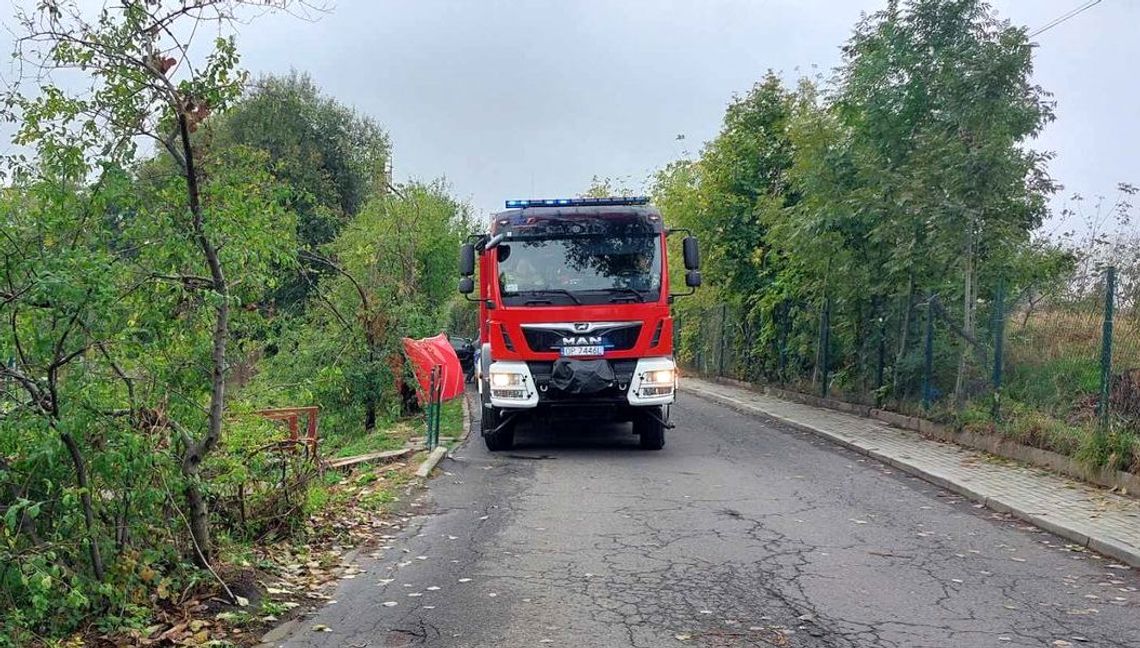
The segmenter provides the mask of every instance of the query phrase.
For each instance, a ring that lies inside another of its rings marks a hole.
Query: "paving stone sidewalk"
[[[763,415],[799,429],[825,437],[837,443],[984,504],[993,510],[1007,512],[1080,545],[1133,566],[1140,567],[1140,501],[1040,469],[1026,466],[970,449],[925,438],[915,432],[898,429],[877,421],[845,413],[792,402],[737,387],[686,377],[681,383],[682,389],[695,395],[722,403],[743,412]]]

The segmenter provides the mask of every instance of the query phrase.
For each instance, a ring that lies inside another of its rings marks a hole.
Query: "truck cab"
[[[677,380],[673,351],[673,320],[669,308],[677,294],[671,293],[666,240],[669,233],[658,210],[644,198],[587,198],[506,201],[506,210],[493,215],[489,232],[476,236],[460,250],[460,291],[479,304],[480,347],[476,378],[481,404],[481,433],[490,451],[509,449],[513,445],[515,425],[526,419],[588,419],[631,422],[643,449],[661,449],[668,424],[668,405],[674,402]],[[700,284],[699,255],[696,239],[686,236],[683,246],[688,295]],[[471,296],[478,267],[478,297]]]

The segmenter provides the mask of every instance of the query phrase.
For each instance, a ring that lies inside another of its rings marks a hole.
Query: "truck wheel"
[[[653,407],[650,412],[639,416],[634,420],[634,431],[640,438],[640,448],[647,450],[661,450],[665,444],[665,427],[661,421],[661,407]]]
[[[495,431],[502,422],[499,410],[493,407],[483,407],[480,428],[487,449],[492,452],[509,450],[513,447],[514,431],[514,425],[508,425]]]

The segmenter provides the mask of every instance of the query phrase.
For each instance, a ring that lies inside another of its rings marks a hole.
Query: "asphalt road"
[[[976,506],[962,498],[809,435],[682,394],[664,451],[640,451],[627,426],[579,426],[556,430],[523,430],[513,453],[488,454],[476,432],[454,461],[445,460],[421,509],[430,510],[377,558],[360,561],[367,573],[342,583],[335,600],[288,639],[288,646],[639,646],[868,646],[901,647],[1057,646],[1140,647],[1140,576],[1108,560],[1066,547],[1064,540]],[[331,632],[312,631],[313,624],[327,625]]]

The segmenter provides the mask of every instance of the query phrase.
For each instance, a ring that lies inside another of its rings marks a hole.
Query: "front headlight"
[[[523,375],[518,373],[492,372],[490,378],[492,387],[500,388],[504,388],[521,385],[523,381]]]
[[[646,371],[643,376],[641,385],[639,389],[639,395],[643,398],[652,398],[672,395],[674,388],[676,375],[674,369],[658,369]]]

